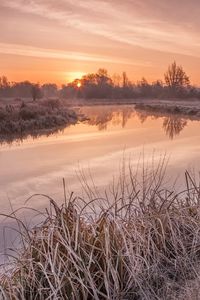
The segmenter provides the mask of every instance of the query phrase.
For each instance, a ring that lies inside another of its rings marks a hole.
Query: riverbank
[[[36,137],[42,134],[48,135],[57,131],[61,130],[67,126],[76,123],[83,118],[74,110],[70,108],[63,102],[59,100],[55,99],[39,100],[35,102],[31,101],[27,101],[25,102],[19,99],[11,102],[0,102],[0,142],[8,141],[13,142],[11,141],[25,138],[30,135],[33,137]]]
[[[121,179],[117,193],[108,198],[108,194],[102,198],[78,199],[73,193],[62,206],[58,206],[54,200],[50,198],[50,208],[43,223],[31,230],[21,224],[21,235],[23,246],[14,264],[14,270],[0,277],[1,292],[3,299],[91,299],[164,299],[168,300],[177,299],[193,299],[194,292],[199,297],[198,283],[200,256],[199,249],[200,231],[199,233],[200,219],[199,188],[189,173],[185,173],[186,183],[181,192],[176,192],[173,185],[172,190],[163,188],[165,164],[161,164],[157,170],[146,170],[140,183],[131,169],[129,175]]]
[[[195,100],[187,101],[162,101],[156,100],[158,101],[153,100],[155,101],[144,102],[144,101],[140,103],[136,103],[135,106],[136,111],[143,111],[152,114],[158,114],[161,116],[168,114],[169,115],[178,115],[185,118],[192,120],[200,120],[200,101]]]
[[[166,99],[146,98],[132,98],[128,99],[124,98],[120,99],[94,99],[96,98],[88,99],[83,99],[75,98],[73,99],[63,99],[63,101],[68,104],[66,105],[73,106],[86,106],[107,105],[125,105],[146,104],[150,105],[161,104],[166,105],[187,106],[200,106],[200,99],[195,98],[187,99],[180,99],[176,98],[172,99]]]

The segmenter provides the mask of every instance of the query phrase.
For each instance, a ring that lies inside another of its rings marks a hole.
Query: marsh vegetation
[[[55,99],[48,99],[38,100],[37,102],[27,101],[22,101],[21,99],[17,99],[8,103],[2,101],[0,104],[0,138],[1,142],[6,141],[12,141],[16,139],[22,139],[31,136],[36,137],[41,134],[51,134],[72,124],[76,124],[78,122],[79,118],[78,114],[73,110],[68,108],[62,101]]]
[[[193,176],[186,171],[185,176],[185,187],[179,192],[173,187],[166,187],[165,162],[161,160],[156,168],[143,168],[136,173],[130,164],[127,170],[123,167],[119,180],[110,192],[103,195],[96,195],[95,191],[86,186],[87,196],[83,198],[73,194],[67,199],[64,182],[65,203],[59,207],[54,200],[49,196],[50,206],[42,223],[30,230],[19,219],[18,221],[22,243],[22,247],[8,272],[1,276],[1,298],[6,299],[84,299],[167,299],[199,299],[199,290],[192,288],[192,283],[197,284],[199,276],[198,268],[200,260],[199,244],[200,240],[200,189],[198,183]],[[17,218],[13,214],[11,218]]]

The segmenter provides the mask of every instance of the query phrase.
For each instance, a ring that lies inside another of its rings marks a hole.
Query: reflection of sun
[[[81,82],[78,82],[77,85],[78,88],[82,87],[81,86]]]

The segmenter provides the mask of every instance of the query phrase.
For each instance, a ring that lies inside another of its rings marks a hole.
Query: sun
[[[78,71],[76,72],[65,72],[65,73],[64,75],[68,82],[72,82],[77,79],[78,80],[79,80],[87,73],[79,71]]]
[[[77,85],[78,88],[80,88],[82,84],[80,83],[82,82],[78,82]]]

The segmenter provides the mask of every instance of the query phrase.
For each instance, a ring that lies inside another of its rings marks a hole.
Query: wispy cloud
[[[13,61],[16,65],[14,54],[20,56],[20,68],[21,75],[26,68],[27,61],[31,66],[33,57],[43,58],[44,78],[50,76],[45,69],[45,63],[47,69],[53,71],[57,68],[61,72],[77,70],[81,72],[91,72],[101,66],[108,68],[112,72],[121,72],[125,69],[134,80],[144,75],[150,80],[162,75],[167,64],[174,59],[185,66],[187,72],[199,80],[198,70],[200,66],[200,38],[199,34],[200,22],[198,9],[200,0],[169,0],[165,1],[155,0],[142,1],[138,0],[23,0],[0,0],[0,25],[3,29],[1,33],[0,54],[7,54],[7,56],[0,55],[0,61],[3,72],[11,76],[14,71]],[[34,69],[38,68],[38,61],[34,60]],[[25,57],[30,57],[28,61]],[[15,69],[15,73],[20,72]],[[48,63],[52,59],[52,63]]]
[[[169,23],[158,18],[154,19],[145,15],[142,16],[142,12],[138,8],[138,0],[132,1],[132,6],[128,5],[129,1],[124,1],[123,4],[117,1],[79,0],[75,1],[69,0],[52,1],[26,0],[2,0],[1,5],[27,13],[50,19],[55,22],[59,22],[62,26],[74,28],[85,33],[96,35],[109,39],[109,40],[132,46],[138,46],[149,49],[171,53],[177,53],[187,55],[200,56],[200,37],[188,27],[178,23]],[[134,1],[135,3],[135,10],[134,7]]]
[[[100,56],[88,53],[83,53],[72,51],[74,52],[66,51],[61,51],[53,49],[47,49],[35,47],[33,47],[25,45],[9,44],[5,43],[0,43],[0,53],[3,54],[7,54],[24,56],[40,58],[58,59],[74,61],[96,62],[99,63],[99,62],[110,63],[115,63],[130,64],[129,60],[123,59],[123,60],[117,57],[104,56]],[[149,66],[149,62],[145,62],[141,61],[142,62],[133,62],[132,65],[141,66]]]

